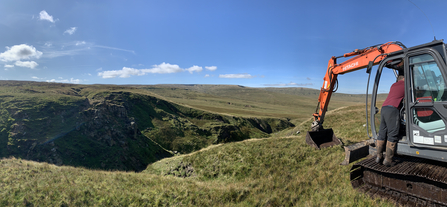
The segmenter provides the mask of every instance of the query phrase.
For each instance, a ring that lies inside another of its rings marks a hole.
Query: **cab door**
[[[405,82],[406,82],[406,99],[408,100],[406,112],[407,113],[406,122],[408,127],[407,138],[409,134],[409,145],[417,147],[443,149],[447,149],[447,132],[446,128],[447,122],[447,105],[446,68],[441,56],[435,50],[425,50],[420,52],[408,53],[407,58],[408,64]]]

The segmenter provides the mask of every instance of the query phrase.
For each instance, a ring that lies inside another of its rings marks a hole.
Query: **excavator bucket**
[[[355,161],[365,157],[372,153],[371,152],[370,145],[374,143],[374,139],[370,139],[352,145],[346,146],[344,146],[345,152],[345,158],[341,165],[347,165]]]
[[[324,129],[319,131],[308,131],[306,135],[306,143],[318,149],[324,148],[328,147],[342,144],[340,140],[335,136],[332,129]],[[374,153],[374,152],[371,153],[370,145],[374,144],[374,139],[370,139],[348,146],[344,146],[345,152],[345,158],[341,165],[347,165],[351,163],[367,156]]]
[[[318,131],[308,131],[306,135],[306,143],[318,149],[324,148],[341,144],[341,142],[334,134],[333,130],[331,128],[329,129],[325,129]]]

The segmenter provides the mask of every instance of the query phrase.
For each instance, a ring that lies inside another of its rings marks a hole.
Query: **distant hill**
[[[318,98],[319,94],[320,94],[320,90],[299,87],[277,88],[270,87],[268,88],[262,88],[262,89],[275,92],[300,96],[309,96]],[[365,103],[365,94],[348,94],[335,92],[332,96],[331,100],[340,101],[354,102]],[[385,100],[387,95],[388,94],[378,94],[377,100],[378,98],[379,102],[381,100]]]
[[[164,97],[175,102],[192,106],[202,109],[218,112],[222,112],[246,116],[278,117],[287,118],[300,122],[310,118],[315,111],[317,104],[320,91],[315,89],[291,87],[287,88],[253,88],[235,85],[210,85],[190,84],[186,85],[175,84],[171,85],[136,86]],[[334,93],[330,102],[328,110],[332,110],[340,107],[361,104],[365,104],[365,95],[359,94],[350,94]],[[378,101],[386,99],[386,94],[379,94]]]

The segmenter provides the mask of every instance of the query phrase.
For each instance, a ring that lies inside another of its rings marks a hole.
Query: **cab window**
[[[422,100],[429,101],[435,101],[433,102],[442,101],[447,101],[447,88],[444,80],[439,68],[434,59],[431,55],[428,54],[418,55],[419,56],[410,57],[409,62],[412,73],[413,81],[414,101]]]

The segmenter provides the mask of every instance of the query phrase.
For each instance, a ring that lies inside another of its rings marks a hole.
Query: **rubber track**
[[[443,198],[447,196],[447,163],[431,161],[419,158],[399,156],[395,157],[396,165],[388,167],[375,162],[375,157],[368,158],[354,165],[351,169],[351,183],[354,188],[366,193],[374,198],[379,197],[396,203],[405,206],[447,206],[447,199]],[[405,182],[408,187],[414,185],[415,189],[430,189],[428,190],[413,190],[405,191]],[[438,196],[433,196],[435,191]]]

